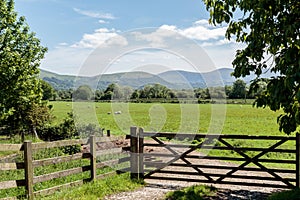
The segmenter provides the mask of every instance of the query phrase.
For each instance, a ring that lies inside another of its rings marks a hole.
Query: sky
[[[144,71],[152,73],[158,73],[169,70],[181,70],[205,72],[220,68],[230,68],[236,50],[242,46],[232,41],[227,41],[224,37],[227,25],[212,26],[208,22],[209,14],[206,10],[204,3],[200,0],[113,0],[15,0],[15,9],[20,16],[25,16],[27,22],[31,29],[41,41],[42,45],[47,47],[48,51],[41,63],[41,69],[61,74],[82,75],[92,76],[103,73],[112,73],[134,71]]]

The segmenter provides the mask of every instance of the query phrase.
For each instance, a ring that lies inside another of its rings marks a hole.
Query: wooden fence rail
[[[239,135],[203,134],[163,133],[144,132],[141,128],[132,127],[130,136],[131,140],[131,178],[138,178],[181,181],[221,184],[230,184],[237,185],[282,188],[300,188],[300,136],[297,132],[296,136],[261,136]],[[238,140],[253,142],[262,141],[267,147],[237,146],[231,143]],[[208,150],[219,151],[229,151],[235,155],[226,156],[208,155],[199,152]],[[276,157],[270,158],[266,155],[270,153],[290,155],[294,159],[281,159]],[[271,167],[266,164],[285,164],[291,166],[289,169],[280,169],[275,167]],[[177,139],[176,143],[164,142],[168,139]],[[151,152],[144,153],[145,148],[152,148]],[[157,147],[166,151],[160,152],[154,151]],[[294,145],[282,146],[288,142]],[[186,142],[180,143],[177,141],[190,141],[190,144]],[[232,162],[229,165],[226,161]],[[246,153],[251,151],[251,155]],[[197,141],[192,144],[191,141]],[[147,138],[146,142],[143,138]],[[239,164],[232,164],[234,162]]]
[[[0,144],[0,151],[23,151],[24,157],[24,162],[8,163],[0,163],[0,171],[15,170],[24,170],[24,179],[20,180],[14,180],[0,181],[0,190],[14,188],[22,186],[25,187],[26,194],[26,198],[31,200],[38,195],[48,195],[60,189],[72,186],[77,186],[82,184],[87,181],[91,181],[103,178],[117,173],[113,170],[104,174],[97,175],[96,170],[111,166],[125,163],[130,161],[129,156],[120,158],[112,158],[108,160],[97,162],[97,156],[113,155],[117,153],[120,155],[122,152],[122,147],[96,151],[98,142],[104,143],[111,142],[115,140],[125,139],[120,137],[113,137],[109,138],[105,137],[101,137],[99,142],[93,135],[87,140],[68,140],[49,142],[37,143],[33,143],[30,141],[26,141],[22,144]],[[84,153],[80,153],[37,160],[34,160],[33,152],[38,150],[50,148],[65,147],[75,145],[89,145],[90,152]],[[74,161],[88,158],[90,161],[89,165],[72,168],[41,175],[37,176],[34,175],[34,169],[38,167],[44,167],[50,165]],[[79,180],[49,188],[37,191],[33,189],[34,185],[39,183],[80,173],[87,172],[85,171],[90,171],[90,178],[83,180]]]

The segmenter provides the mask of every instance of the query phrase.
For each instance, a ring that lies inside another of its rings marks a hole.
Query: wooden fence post
[[[298,133],[296,133],[296,187],[299,188],[300,186],[300,134]]]
[[[130,161],[130,165],[131,175],[130,173],[131,179],[137,179],[138,177],[138,144],[137,131],[137,127],[130,127]]]
[[[33,198],[33,166],[32,149],[32,142],[30,141],[24,141],[24,153],[25,177],[25,187],[27,198],[27,199],[32,200]]]
[[[91,174],[91,181],[95,180],[96,178],[96,139],[95,135],[91,135],[90,138],[90,158]]]
[[[107,130],[107,137],[110,137],[111,135],[111,134],[110,130]]]
[[[144,155],[143,157],[144,150],[143,152],[144,148],[144,143],[143,128],[139,128],[139,136],[138,134],[139,138],[138,137],[139,141],[138,148],[139,162],[138,160],[139,166],[139,178],[142,179],[144,178]]]

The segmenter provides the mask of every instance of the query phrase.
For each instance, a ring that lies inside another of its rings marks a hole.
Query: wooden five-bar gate
[[[243,186],[251,186],[281,188],[294,188],[300,186],[300,137],[298,133],[296,136],[261,136],[239,135],[199,134],[161,133],[144,132],[141,128],[132,127],[130,135],[131,147],[131,177],[136,178],[194,182],[216,184],[229,184]],[[218,151],[222,151],[223,156],[219,156]],[[228,153],[224,157],[224,150]],[[248,147],[243,146],[248,143]],[[168,141],[173,138],[172,142]]]

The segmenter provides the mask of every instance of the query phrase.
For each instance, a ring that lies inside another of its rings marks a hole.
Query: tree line
[[[116,83],[112,83],[108,85],[106,89],[102,90],[97,89],[93,91],[88,85],[83,85],[74,90],[75,89],[60,90],[56,91],[52,88],[50,84],[44,81],[42,85],[43,89],[43,100],[93,100],[98,101],[121,100],[129,100],[138,102],[138,100],[147,99],[190,99],[195,98],[201,100],[206,100],[215,98],[218,99],[238,99],[255,98],[259,93],[255,93],[249,90],[249,88],[243,80],[237,79],[232,85],[228,85],[224,87],[199,88],[191,89],[172,90],[165,86],[160,84],[149,84],[139,89],[134,89],[128,86],[121,86]],[[260,94],[265,88],[266,84],[261,83],[261,87]]]

